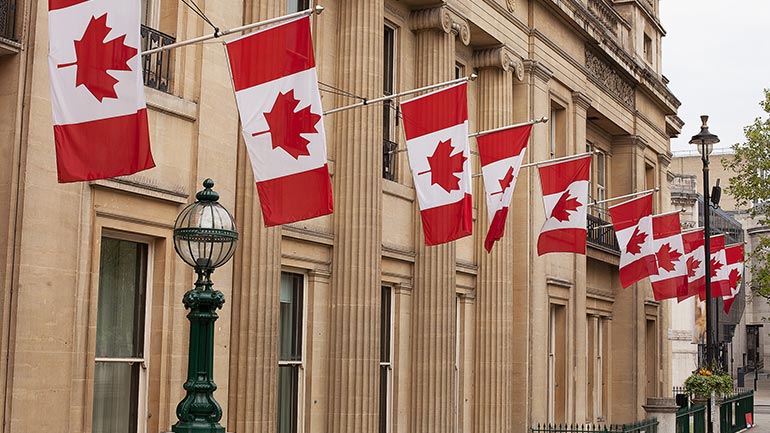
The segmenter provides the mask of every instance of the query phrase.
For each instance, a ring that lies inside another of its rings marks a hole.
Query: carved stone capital
[[[444,5],[432,8],[415,10],[411,12],[410,19],[410,28],[415,31],[428,30],[439,30],[448,34],[451,32],[458,36],[463,44],[467,46],[470,42],[470,27],[468,21],[454,13]]]
[[[548,67],[537,61],[528,59],[523,61],[523,65],[524,71],[528,74],[537,78],[546,83],[553,77],[553,73]]]
[[[673,155],[669,152],[667,152],[662,154],[658,154],[658,161],[662,168],[668,168],[672,160]]]
[[[642,136],[630,134],[629,135],[617,136],[613,136],[612,143],[613,146],[634,146],[640,149],[644,150],[647,146],[647,141]]]
[[[493,67],[501,68],[504,72],[513,72],[518,80],[522,81],[524,77],[524,65],[521,57],[505,46],[500,47],[477,50],[473,52],[473,63],[476,68]]]
[[[572,92],[572,99],[574,104],[583,110],[587,110],[592,104],[592,100],[585,94],[578,91]]]

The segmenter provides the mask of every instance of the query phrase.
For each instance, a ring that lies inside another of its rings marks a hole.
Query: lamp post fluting
[[[204,189],[196,194],[197,201],[184,208],[177,217],[174,228],[174,246],[177,253],[187,264],[193,267],[197,276],[194,288],[185,293],[183,300],[184,307],[190,310],[187,316],[190,322],[190,330],[187,379],[184,385],[187,394],[178,404],[176,410],[178,422],[171,427],[175,433],[224,433],[225,429],[219,422],[222,416],[222,410],[212,394],[217,388],[213,378],[214,324],[218,317],[216,310],[221,309],[225,301],[224,293],[213,289],[211,275],[216,268],[226,263],[232,256],[237,245],[238,235],[233,217],[218,201],[219,195],[211,189],[215,184],[210,178],[203,182]]]
[[[710,252],[710,240],[711,232],[710,228],[709,189],[709,156],[713,149],[713,145],[719,142],[719,138],[715,135],[710,133],[707,126],[708,116],[703,114],[701,117],[702,124],[700,132],[692,137],[689,143],[699,146],[698,150],[701,155],[703,176],[703,210],[704,232],[704,252],[705,256],[704,265],[705,274],[706,310],[706,362],[709,368],[713,368],[715,360],[715,343],[714,333],[712,327],[713,306],[711,300],[711,275]],[[709,409],[707,412],[708,421],[707,419],[708,433],[713,433],[713,426],[711,408],[711,399],[709,399]]]

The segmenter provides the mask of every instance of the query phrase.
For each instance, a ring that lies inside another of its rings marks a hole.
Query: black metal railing
[[[587,216],[588,220],[587,235],[587,244],[593,247],[615,254],[620,254],[620,248],[612,224],[596,216],[588,214]]]
[[[530,433],[625,433],[658,433],[658,428],[659,422],[654,418],[630,424],[597,425],[589,424],[539,424],[530,428]]]
[[[706,408],[704,404],[698,404],[690,406],[684,406],[677,411],[676,418],[676,433],[706,433]]]
[[[143,78],[145,86],[150,87],[170,94],[171,50],[167,51],[162,51],[142,57]],[[142,25],[140,30],[142,51],[146,51],[175,43],[176,38],[146,26]]]
[[[16,23],[16,4],[15,0],[0,0],[0,37],[10,40],[16,41],[15,31]]]
[[[396,181],[396,159],[397,155],[395,152],[397,148],[398,144],[392,141],[383,138],[383,156],[382,177],[387,180]]]
[[[736,433],[749,427],[749,419],[753,421],[754,405],[754,395],[753,391],[748,391],[724,398],[720,406],[720,419],[721,433]],[[750,418],[747,418],[746,414],[751,414]]]

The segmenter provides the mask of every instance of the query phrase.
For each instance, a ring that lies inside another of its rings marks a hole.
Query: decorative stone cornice
[[[665,152],[667,153],[658,154],[658,161],[660,165],[664,168],[668,168],[671,162],[672,162],[672,158],[673,156],[671,152]]]
[[[628,134],[630,135],[617,136],[613,136],[612,145],[615,146],[635,146],[643,150],[646,148],[648,143],[644,137],[638,135]]]
[[[547,67],[543,64],[535,60],[527,59],[523,61],[524,71],[528,74],[537,78],[546,83],[554,76],[553,72]]]
[[[464,18],[452,11],[444,5],[432,8],[415,10],[411,12],[410,21],[410,28],[415,31],[426,30],[438,30],[443,31],[448,34],[452,32],[459,37],[462,43],[466,46],[470,44],[470,29],[469,22]]]
[[[635,101],[634,88],[614,70],[615,69],[606,62],[598,57],[590,49],[585,49],[585,66],[590,76],[594,78],[597,82],[608,90],[610,94],[614,95],[625,105],[629,108],[633,109],[635,105]]]
[[[524,65],[521,57],[508,47],[504,46],[499,47],[477,50],[473,52],[473,63],[476,68],[493,67],[501,68],[504,72],[514,72],[516,78],[521,82],[524,78]]]
[[[572,92],[572,99],[574,104],[583,110],[587,110],[592,104],[592,100],[585,94],[579,91]]]

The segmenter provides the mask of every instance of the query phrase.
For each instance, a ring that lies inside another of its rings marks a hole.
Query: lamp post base
[[[194,421],[190,422],[179,422],[172,427],[172,433],[225,433],[225,428],[217,422],[209,423],[211,422],[199,422]]]

